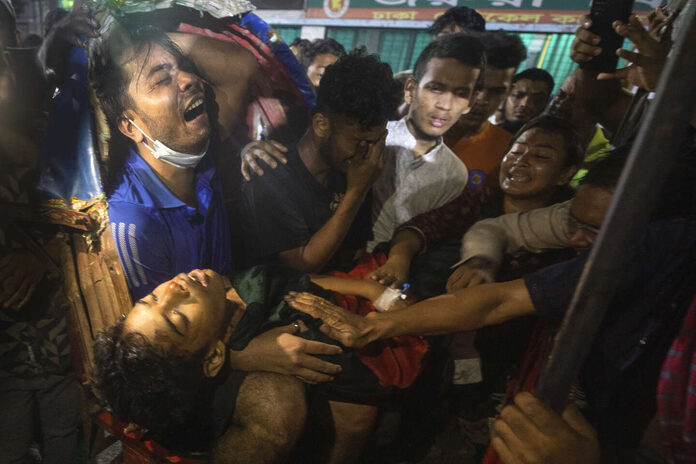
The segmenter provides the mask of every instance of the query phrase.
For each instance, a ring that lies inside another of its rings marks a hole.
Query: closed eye
[[[190,325],[190,321],[188,317],[184,314],[180,312],[175,308],[171,311],[172,314],[177,316],[181,318],[181,319],[184,323],[187,329],[188,329]]]

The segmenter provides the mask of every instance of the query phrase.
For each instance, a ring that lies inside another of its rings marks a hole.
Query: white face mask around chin
[[[150,137],[136,124],[132,120],[128,119],[143,135],[146,138],[152,143],[152,147],[148,143],[143,143],[155,158],[182,169],[191,168],[195,168],[206,154],[209,147],[209,140],[207,141],[203,150],[197,154],[189,154],[176,151],[168,147],[158,140],[154,140]]]

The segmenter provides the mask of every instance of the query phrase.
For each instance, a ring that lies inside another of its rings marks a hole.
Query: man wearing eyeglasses
[[[480,221],[473,225],[462,239],[461,258],[459,267],[453,272],[447,283],[447,291],[451,291],[492,281],[503,260],[504,254],[512,254],[522,249],[537,253],[544,250],[573,247],[580,253],[591,247],[598,235],[604,218],[608,210],[617,183],[627,156],[629,147],[624,147],[613,151],[605,158],[592,167],[583,179],[582,183],[573,199],[547,207],[521,213],[514,213]]]

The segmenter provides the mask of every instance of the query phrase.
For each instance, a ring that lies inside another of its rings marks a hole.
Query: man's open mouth
[[[184,118],[186,122],[192,121],[204,113],[205,107],[203,98],[197,98],[192,101],[184,113]]]

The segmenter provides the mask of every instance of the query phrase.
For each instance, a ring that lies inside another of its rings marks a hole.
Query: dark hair
[[[300,37],[297,37],[288,45],[291,46],[302,48],[307,46],[312,43],[307,39],[304,39]]]
[[[144,51],[149,54],[152,45],[159,45],[174,56],[180,68],[193,73],[198,74],[193,64],[163,30],[150,25],[130,27],[126,24],[107,39],[102,41],[93,49],[91,75],[99,99],[107,119],[113,130],[125,110],[133,107],[133,103],[128,94],[128,88],[132,76],[127,73],[119,61],[128,53],[135,57]]]
[[[502,31],[487,31],[480,33],[472,33],[471,35],[479,39],[483,46],[486,56],[486,66],[501,69],[513,68],[517,69],[527,56],[527,52],[526,48],[518,35],[508,34]]]
[[[357,120],[363,127],[373,127],[386,121],[393,115],[401,102],[403,93],[400,85],[393,77],[390,65],[380,61],[376,55],[362,55],[358,53],[349,53],[327,68],[321,82],[317,96],[317,112],[327,111]]]
[[[306,71],[315,59],[318,56],[324,54],[330,54],[339,58],[346,55],[346,49],[338,42],[331,38],[326,38],[324,39],[317,39],[301,49],[300,58],[300,63]]]
[[[545,70],[538,68],[529,68],[513,76],[512,81],[513,84],[518,81],[524,79],[535,81],[542,81],[546,83],[548,87],[549,94],[552,94],[555,84],[553,77]]]
[[[36,34],[29,34],[23,39],[22,43],[22,47],[31,48],[39,48],[43,42],[43,39],[40,35]]]
[[[298,37],[291,42],[288,47],[295,47],[295,54],[299,62],[304,51],[311,43],[309,40]]]
[[[118,123],[124,112],[136,107],[128,92],[131,76],[120,63],[125,58],[138,55],[144,51],[149,54],[152,44],[159,45],[174,56],[180,68],[194,74],[198,73],[192,61],[188,59],[162,29],[153,26],[124,23],[120,23],[112,32],[110,36],[96,41],[90,50],[90,79],[93,83],[99,102],[108,123],[110,134],[108,159],[104,160],[103,172],[105,192],[110,195],[128,155],[128,147],[132,145],[130,140],[119,132]]]
[[[0,39],[0,46],[17,46],[16,34],[16,15],[14,9],[10,0],[2,0],[0,3],[0,27]]]
[[[70,12],[62,8],[55,8],[47,13],[44,18],[43,23],[43,35],[47,36],[52,29],[54,25],[66,17],[69,16]]]
[[[420,81],[426,71],[427,65],[432,58],[452,58],[457,60],[462,64],[476,68],[483,69],[485,65],[485,56],[482,44],[478,39],[464,33],[448,35],[438,38],[430,43],[421,53],[415,63],[414,67],[413,76],[416,81]]]
[[[209,445],[211,395],[202,369],[203,353],[187,355],[160,352],[139,333],[125,333],[123,320],[98,335],[93,346],[95,366],[93,374],[93,381],[100,397],[107,404],[118,419],[136,424],[148,430],[156,440],[175,451],[187,451],[198,450]]]
[[[486,26],[486,21],[475,9],[463,6],[451,8],[434,21],[432,25],[428,28],[428,33],[432,35],[437,35],[442,32],[445,28],[451,25],[455,25],[460,27],[465,30],[472,31],[484,31]]]
[[[573,126],[568,120],[552,115],[543,112],[542,114],[532,119],[523,125],[513,136],[510,142],[508,149],[509,150],[519,137],[524,133],[532,129],[536,128],[561,135],[564,140],[564,150],[565,154],[564,161],[564,166],[580,166],[584,159],[585,152],[580,142],[578,135]]]
[[[589,185],[609,191],[613,191],[617,185],[630,151],[632,145],[628,144],[610,150],[607,155],[589,165],[588,170],[584,177],[580,181],[580,185]]]

